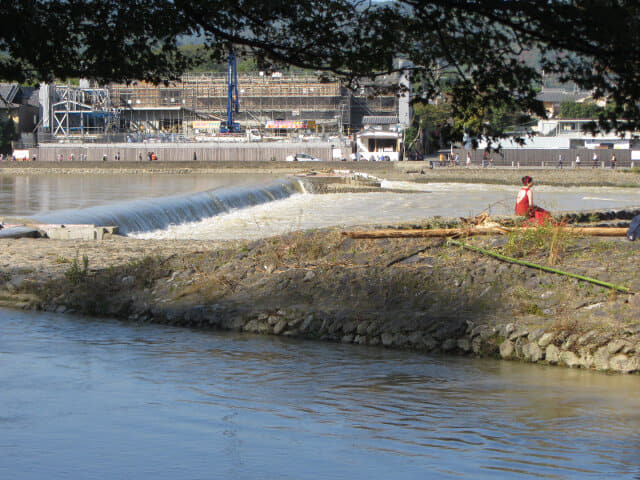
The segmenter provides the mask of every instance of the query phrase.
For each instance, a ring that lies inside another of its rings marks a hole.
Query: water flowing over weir
[[[271,181],[267,183],[244,187],[221,188],[184,195],[143,199],[75,210],[61,210],[28,218],[35,223],[52,224],[90,224],[104,226],[118,226],[120,234],[160,230],[172,225],[198,221],[237,209],[245,208],[286,198],[298,193],[305,193],[306,189],[301,179],[293,178]]]

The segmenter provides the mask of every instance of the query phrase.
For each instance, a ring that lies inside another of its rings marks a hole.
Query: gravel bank
[[[90,242],[37,239],[0,240],[0,306],[110,316],[136,322],[155,322],[202,328],[213,328],[441,353],[482,356],[623,373],[640,372],[640,296],[618,293],[581,281],[499,261],[435,240],[351,240],[334,229],[313,232],[298,232],[256,242],[154,241],[117,237]],[[332,168],[356,170],[386,179],[425,182],[462,182],[518,184],[524,170],[502,169],[427,168],[421,163],[345,163],[301,166],[282,163],[212,165],[208,164],[121,164],[108,162],[94,165],[0,165],[1,175],[48,174],[109,174],[252,173],[326,173]],[[614,239],[556,237],[548,230],[522,237],[471,238],[468,242],[542,264],[554,263],[557,268],[628,287],[640,293],[640,278],[636,272],[640,259],[640,244]],[[554,170],[529,171],[539,184],[640,186],[640,176],[630,172],[602,170]],[[616,220],[610,211],[602,219]]]
[[[61,242],[33,239],[0,241],[0,302],[2,306],[115,317],[134,322],[155,322],[201,328],[211,328],[440,353],[481,356],[624,373],[640,372],[640,295],[623,294],[577,280],[503,262],[436,240],[414,239],[352,240],[335,229],[313,232],[300,232],[253,242],[146,241],[117,237],[99,242]],[[622,239],[562,238],[556,268],[629,287],[633,291],[640,291],[640,279],[636,271],[640,258],[639,245]],[[548,265],[554,236],[549,230],[534,237],[471,238],[468,242]]]

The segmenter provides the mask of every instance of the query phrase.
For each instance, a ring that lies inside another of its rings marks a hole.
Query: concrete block
[[[110,235],[116,234],[118,230],[118,226],[110,226],[78,225],[39,225],[38,228],[48,238],[62,240],[83,240],[87,241],[92,240],[101,240]]]

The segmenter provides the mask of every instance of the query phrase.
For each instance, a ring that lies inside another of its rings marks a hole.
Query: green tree
[[[415,150],[422,151],[423,148],[427,150],[432,151],[447,144],[454,138],[452,110],[449,103],[442,101],[437,104],[431,103],[416,102],[413,106],[414,110],[414,125],[405,132],[405,143]],[[422,145],[418,144],[417,141],[422,141]],[[423,138],[417,139],[419,134]],[[430,153],[426,151],[422,153]]]
[[[338,75],[355,86],[362,78],[398,71],[398,57],[408,61],[413,82],[421,86],[417,96],[424,101],[435,100],[442,92],[441,71],[456,72],[450,83],[450,102],[455,116],[481,133],[485,126],[477,109],[490,106],[500,109],[507,101],[509,109],[543,115],[543,108],[535,95],[544,71],[593,91],[595,98],[606,98],[614,102],[615,108],[601,112],[599,122],[605,128],[621,130],[640,126],[640,35],[640,3],[609,0],[483,0],[398,0],[391,2],[344,0],[157,0],[152,2],[116,0],[28,0],[0,2],[0,17],[5,25],[0,31],[0,51],[7,53],[0,60],[0,71],[7,80],[49,80],[53,78],[84,77],[107,81],[139,79],[157,81],[173,78],[201,60],[185,55],[178,46],[185,37],[203,41],[199,55],[216,64],[224,64],[228,51],[235,47],[255,56],[259,69],[288,65]],[[537,65],[529,60],[535,56]]]
[[[4,154],[8,154],[12,152],[12,141],[14,141],[18,138],[13,120],[10,118],[4,120],[0,119],[0,153]]]
[[[567,119],[598,119],[599,115],[605,110],[593,102],[583,102],[581,103],[569,101],[563,101],[560,105],[559,117]]]

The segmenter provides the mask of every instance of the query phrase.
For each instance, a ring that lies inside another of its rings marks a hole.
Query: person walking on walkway
[[[579,154],[577,154],[576,157],[575,162],[576,168],[579,168],[581,163],[581,159]]]
[[[598,168],[598,156],[597,152],[594,152],[593,159],[593,168]]]
[[[557,167],[560,169],[564,168],[563,167],[563,161],[562,154],[559,154],[558,159]]]
[[[611,159],[611,168],[614,169],[615,169],[616,163],[617,161],[615,153],[613,153]]]

